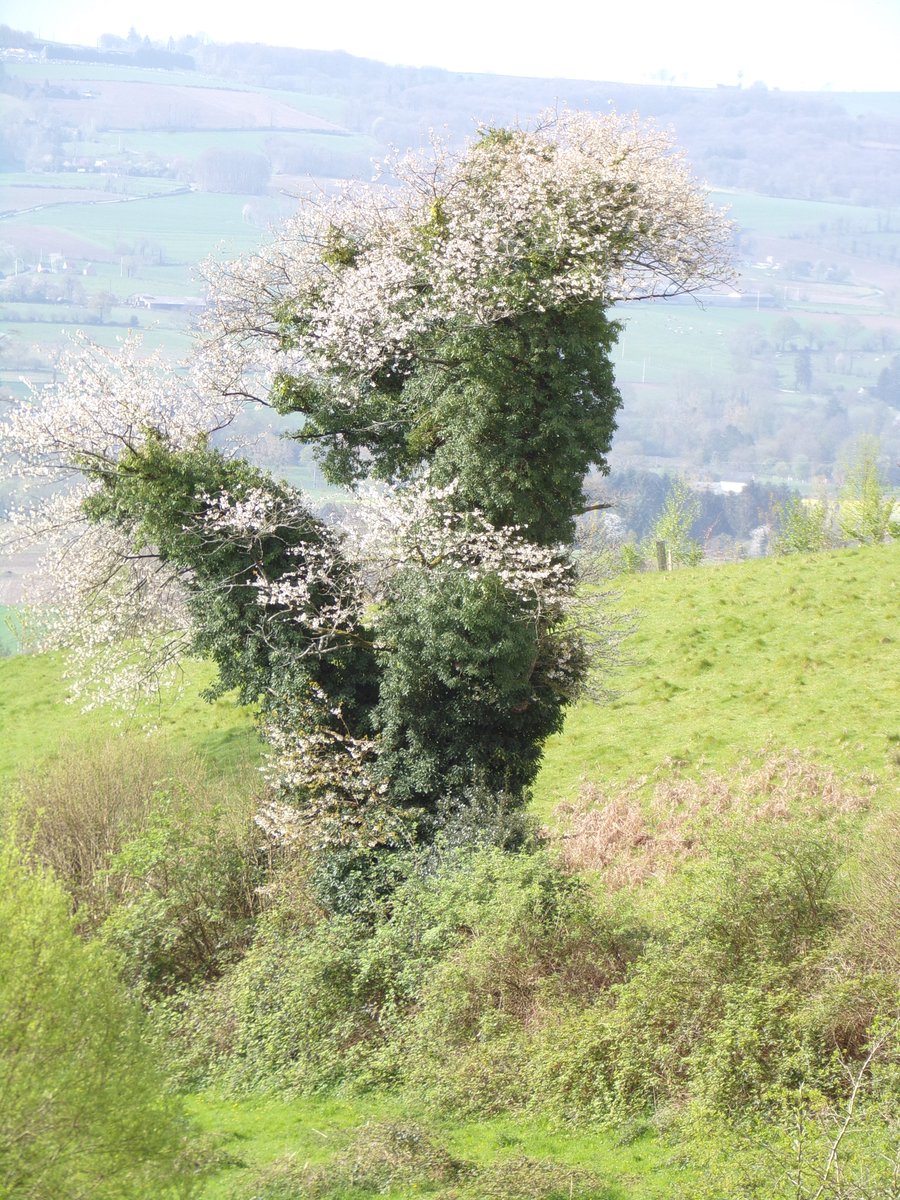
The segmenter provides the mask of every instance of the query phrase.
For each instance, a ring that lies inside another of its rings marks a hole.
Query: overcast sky
[[[1,0],[0,21],[47,38],[93,44],[103,31],[125,35],[131,26],[155,39],[203,32],[216,41],[259,41],[307,48],[338,49],[392,63],[441,66],[452,70],[644,83],[663,78],[696,86],[759,81],[782,89],[900,91],[900,0],[760,0],[740,6],[727,0],[580,0],[554,0],[541,6],[529,0],[501,6],[488,0],[458,0],[439,4],[401,0],[344,0],[280,5],[222,0],[154,0],[146,5],[125,0]]]

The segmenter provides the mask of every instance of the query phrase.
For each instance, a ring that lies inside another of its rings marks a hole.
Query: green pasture
[[[117,346],[132,330],[126,323],[96,325],[59,325],[40,322],[0,322],[0,333],[11,334],[15,340],[13,346],[7,351],[6,359],[11,362],[19,355],[26,354],[32,349],[37,353],[47,355],[70,347],[69,336],[82,329],[90,341],[98,345],[110,348]],[[164,326],[153,319],[157,314],[141,314],[141,326],[135,331],[141,334],[146,353],[158,352],[174,359],[183,358],[191,346],[190,334],[184,329],[176,329]],[[126,309],[129,315],[136,310]]]
[[[758,311],[751,305],[733,308],[695,303],[657,303],[620,304],[613,315],[624,324],[612,356],[618,383],[662,385],[671,390],[679,375],[726,377],[734,371],[733,352],[740,336],[755,328],[774,346],[780,343],[778,325],[788,317],[795,319],[801,327],[820,326],[838,329],[842,317],[832,312],[820,314],[795,306],[787,310],[761,307]],[[884,354],[853,350],[853,374],[830,372],[827,376],[828,385],[856,389],[874,383],[886,360]],[[775,363],[780,375],[780,386],[787,389],[794,388],[794,354],[790,349],[776,355]],[[802,335],[795,344],[803,344]]]
[[[48,190],[47,203],[53,203],[53,190],[108,190],[113,193],[139,196],[182,188],[184,184],[172,179],[126,175],[115,172],[81,173],[74,171],[62,172],[0,172],[0,189],[24,187]],[[15,201],[15,193],[11,192],[11,199]]]
[[[84,81],[135,82],[168,86],[224,87],[234,90],[256,90],[250,85],[243,85],[235,81],[222,79],[188,70],[173,70],[117,64],[78,62],[60,62],[48,61],[39,63],[7,63],[6,68],[8,76],[39,84],[48,81],[52,84],[73,83]]]
[[[690,770],[727,767],[765,746],[799,750],[847,772],[871,771],[883,781],[895,780],[900,758],[897,681],[900,676],[900,634],[897,619],[900,543],[760,560],[740,564],[626,576],[618,580],[621,607],[637,614],[638,628],[625,650],[630,661],[611,682],[619,696],[605,707],[583,702],[570,713],[563,731],[550,740],[535,791],[536,810],[546,815],[559,800],[571,799],[584,779],[625,780],[644,776],[674,759]]]
[[[255,88],[260,94],[338,125],[343,125],[346,101],[340,98],[305,92],[271,88]]]
[[[241,215],[247,202],[264,207],[266,202],[255,196],[193,192],[163,197],[139,199],[124,203],[72,206],[28,214],[27,219],[15,217],[2,223],[7,239],[14,240],[16,227],[20,220],[32,227],[45,227],[48,231],[47,250],[53,250],[52,231],[56,230],[85,240],[97,246],[98,251],[114,252],[140,238],[150,239],[162,245],[166,259],[193,264],[215,252],[232,256],[257,248],[266,237],[266,231],[248,223]]]
[[[207,703],[198,695],[211,679],[211,671],[203,664],[186,665],[182,693],[163,697],[158,704],[147,704],[128,714],[108,705],[87,710],[71,701],[61,654],[21,654],[0,659],[0,782],[10,782],[17,774],[54,759],[63,747],[86,746],[122,731],[130,733],[146,729],[175,751],[189,750],[208,762],[212,770],[227,774],[241,762],[258,757],[258,745],[251,713],[237,705],[233,697],[224,697],[214,703]]]
[[[40,64],[22,63],[7,63],[6,67],[8,76],[42,84],[46,80],[53,84],[85,82],[132,82],[161,86],[186,86],[200,89],[211,88],[259,93],[311,114],[336,123],[342,122],[344,103],[340,98],[299,91],[263,88],[231,79],[223,78],[192,71],[96,63],[62,63],[49,62]],[[17,102],[11,97],[0,97],[11,105]]]
[[[202,1190],[203,1200],[229,1200],[254,1169],[288,1155],[312,1166],[325,1165],[362,1127],[371,1122],[420,1120],[390,1096],[343,1099],[282,1098],[273,1096],[221,1097],[205,1092],[188,1098],[188,1113],[233,1163],[216,1172]],[[580,1129],[571,1132],[530,1119],[498,1117],[468,1121],[426,1120],[428,1136],[455,1157],[481,1166],[526,1155],[535,1160],[591,1170],[604,1182],[603,1200],[668,1200],[691,1183],[692,1171],[673,1159],[663,1140],[647,1132],[628,1140],[613,1132]],[[408,1190],[393,1189],[381,1193],[389,1200],[410,1200]]]
[[[751,232],[776,236],[785,236],[796,233],[832,230],[839,222],[847,229],[875,229],[881,209],[840,203],[765,196],[760,194],[711,190],[708,197],[712,204],[727,209],[729,217],[743,229]]]

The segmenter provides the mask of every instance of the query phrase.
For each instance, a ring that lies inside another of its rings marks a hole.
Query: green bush
[[[250,943],[261,904],[259,892],[269,861],[250,822],[217,809],[195,810],[187,799],[160,792],[155,796],[142,830],[113,857],[107,872],[119,900],[101,929],[102,940],[117,950],[127,980],[153,996],[217,977],[228,964],[237,961]]]
[[[17,782],[12,803],[7,805],[8,819],[13,815],[20,836],[28,842],[36,858],[49,867],[71,895],[81,929],[95,929],[121,899],[122,875],[109,870],[115,855],[146,830],[151,814],[175,787],[187,806],[206,813],[216,806],[235,824],[249,824],[249,798],[257,781],[241,777],[213,786],[201,760],[193,755],[178,754],[143,735],[114,737],[89,746],[64,744],[52,762],[25,774]]]
[[[599,902],[580,881],[564,875],[544,853],[504,862],[500,855],[484,856],[445,874],[434,889],[435,910],[425,937],[434,939],[443,926],[443,953],[433,959],[405,995],[409,1015],[400,1028],[405,1079],[441,1108],[472,1113],[527,1108],[535,1092],[533,1039],[543,1027],[556,1028],[567,1010],[587,1008],[625,975],[640,951],[642,930],[620,906]],[[423,905],[415,889],[405,919],[413,931]],[[402,921],[395,919],[391,931],[395,936]]]
[[[545,1108],[566,1119],[612,1120],[692,1099],[722,1114],[763,1106],[772,1087],[805,1081],[827,1088],[834,1084],[830,1044],[808,1001],[821,988],[821,960],[840,922],[834,895],[834,879],[840,855],[833,833],[798,820],[773,827],[743,826],[711,845],[708,856],[694,861],[657,893],[652,935],[622,982],[615,983],[587,1007],[571,1008],[563,1024],[545,1026],[535,1044],[532,1060],[533,1085]]]
[[[736,1200],[877,1200],[897,1200],[900,1195],[900,1105],[900,1018],[875,1022],[861,1057],[856,1063],[841,1062],[845,1086],[844,1095],[834,1100],[808,1088],[781,1089],[772,1095],[764,1121],[752,1113],[749,1119],[726,1122],[700,1110],[681,1122],[681,1133],[701,1172],[696,1200],[719,1200],[723,1195]]]
[[[778,524],[778,531],[773,544],[774,552],[778,555],[820,552],[834,547],[839,540],[834,527],[834,516],[827,500],[823,497],[818,500],[806,502],[801,497],[795,497],[776,507],[775,512]]]
[[[844,1092],[841,1062],[855,1063],[877,1021],[891,1010],[890,954],[880,949],[880,968],[845,947],[852,930],[878,929],[885,947],[895,945],[887,831],[883,848],[859,878],[882,881],[882,897],[856,909],[857,892],[836,875],[844,854],[837,824],[797,814],[769,824],[736,813],[726,833],[704,834],[705,846],[668,878],[608,897],[562,871],[544,849],[514,854],[492,847],[471,851],[446,846],[391,860],[397,876],[354,914],[325,915],[301,863],[282,873],[251,949],[200,1002],[177,999],[166,1014],[188,1074],[240,1088],[273,1087],[308,1093],[381,1088],[402,1089],[427,1108],[469,1115],[528,1110],[563,1120],[608,1122],[641,1118],[661,1108],[691,1104],[724,1119],[766,1113],[779,1093],[805,1088],[836,1104]]]
[[[524,1032],[561,1005],[592,996],[621,977],[637,950],[633,933],[594,903],[584,885],[562,874],[544,853],[512,855],[493,848],[471,853],[457,850],[421,855],[405,881],[382,903],[381,918],[336,916],[287,921],[279,901],[263,916],[254,946],[223,982],[231,1022],[229,1079],[239,1087],[276,1086],[317,1093],[340,1085],[360,1087],[406,1084],[426,1089],[434,1102],[475,1111],[496,1108],[525,1087]]]
[[[67,895],[46,870],[28,868],[20,853],[9,843],[0,853],[0,1195],[11,1200],[116,1200],[185,1196],[193,1191],[188,1130],[177,1103],[168,1096],[154,1056],[144,1040],[142,1015],[126,996],[109,955],[99,944],[81,942],[74,933]]]

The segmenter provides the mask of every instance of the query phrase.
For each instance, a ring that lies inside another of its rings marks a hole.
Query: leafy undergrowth
[[[639,626],[627,649],[631,662],[613,682],[620,696],[605,708],[583,703],[570,713],[563,731],[550,740],[535,791],[536,809],[545,817],[560,800],[573,800],[584,780],[626,781],[647,774],[664,763],[694,771],[705,766],[727,768],[759,749],[801,750],[807,756],[850,773],[873,770],[880,779],[896,778],[900,749],[896,684],[900,666],[897,614],[900,597],[900,542],[887,545],[766,559],[728,566],[626,576],[618,582],[623,606],[639,613]]]
[[[397,864],[388,904],[347,875],[339,911],[329,913],[304,861],[266,862],[250,820],[256,744],[249,715],[226,699],[211,706],[185,698],[156,716],[161,735],[144,763],[136,734],[105,746],[115,715],[64,706],[58,658],[22,657],[0,661],[0,771],[30,769],[13,790],[21,830],[70,891],[81,922],[114,949],[126,978],[151,1012],[154,1040],[215,1146],[205,1200],[358,1200],[431,1196],[441,1200],[656,1200],[812,1197],[857,1073],[859,1120],[846,1139],[848,1177],[873,1175],[894,1135],[900,1052],[888,1044],[869,1068],[867,1056],[895,1012],[900,950],[896,869],[897,811],[888,794],[896,762],[896,546],[624,580],[625,604],[645,612],[621,698],[609,710],[581,707],[548,751],[538,803],[557,823],[529,854],[449,847]],[[795,1117],[807,1124],[808,1190],[778,1191]],[[709,1189],[703,1154],[739,1171]],[[238,803],[220,783],[243,764]],[[759,1150],[775,1145],[781,1159],[760,1165]]]

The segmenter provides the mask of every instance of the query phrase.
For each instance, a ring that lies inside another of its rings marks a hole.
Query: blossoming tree
[[[141,367],[130,345],[116,357],[86,350],[75,358],[68,378],[15,411],[3,432],[17,470],[77,476],[78,483],[22,518],[32,535],[57,539],[61,606],[84,614],[62,626],[92,661],[101,643],[114,647],[118,664],[101,675],[139,687],[186,649],[213,657],[221,684],[257,704],[271,753],[272,800],[263,818],[274,833],[330,846],[373,847],[426,839],[480,794],[515,807],[536,774],[544,742],[617,634],[599,606],[587,616],[572,544],[586,470],[605,463],[619,402],[609,357],[619,329],[609,310],[621,301],[691,292],[726,275],[731,229],[707,203],[665,136],[632,120],[564,112],[531,129],[487,129],[460,155],[441,148],[392,163],[393,181],[308,204],[267,248],[240,261],[208,268],[212,299],[201,344],[188,376]],[[355,488],[368,481],[382,490],[359,507],[348,532],[324,524],[296,491],[214,446],[209,438],[248,400],[302,415],[301,439],[315,445],[327,480]]]

